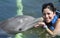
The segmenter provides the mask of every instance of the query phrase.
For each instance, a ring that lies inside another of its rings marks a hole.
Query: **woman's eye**
[[[49,15],[50,15],[50,13],[46,13]]]

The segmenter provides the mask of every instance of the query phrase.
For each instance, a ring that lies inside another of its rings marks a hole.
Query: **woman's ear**
[[[55,17],[56,13],[56,12],[53,13]]]

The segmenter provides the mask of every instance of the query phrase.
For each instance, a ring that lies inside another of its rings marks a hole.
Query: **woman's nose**
[[[46,19],[48,16],[49,15],[45,15]]]

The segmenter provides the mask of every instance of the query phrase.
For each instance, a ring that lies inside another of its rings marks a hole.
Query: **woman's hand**
[[[37,25],[33,26],[36,28],[40,26],[42,27],[43,26],[44,28],[44,25],[47,25],[43,22],[38,22]]]

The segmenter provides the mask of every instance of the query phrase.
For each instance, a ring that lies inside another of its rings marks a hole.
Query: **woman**
[[[46,3],[48,4],[43,4],[42,8],[42,12],[44,21],[43,22],[39,22],[38,25],[37,25],[34,27],[42,26],[46,29],[48,33],[54,36],[58,35],[60,32],[60,19],[58,15],[56,15],[56,10],[53,5],[52,3]]]

